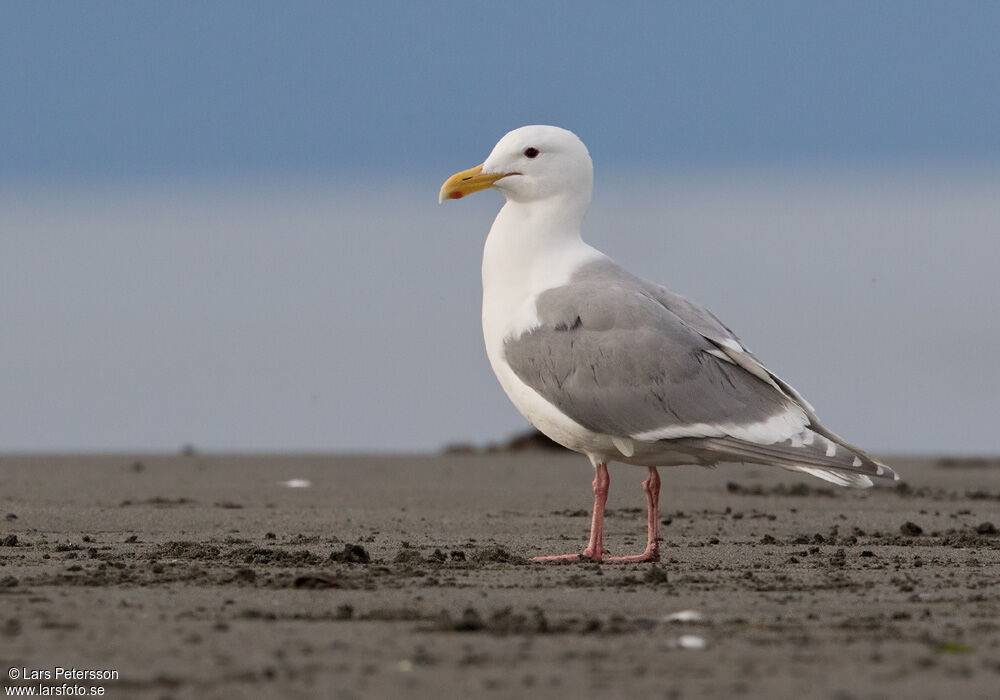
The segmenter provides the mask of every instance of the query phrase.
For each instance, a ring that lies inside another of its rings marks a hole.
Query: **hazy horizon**
[[[186,443],[205,450],[429,451],[457,442],[488,443],[528,427],[503,394],[486,361],[479,324],[481,248],[502,197],[492,192],[437,206],[436,188],[447,174],[428,172],[399,181],[330,179],[248,184],[214,183],[7,190],[0,196],[0,223],[5,249],[0,265],[0,317],[7,319],[0,349],[9,370],[0,376],[0,450],[175,450]],[[730,325],[769,367],[804,393],[830,428],[876,452],[1000,453],[1000,440],[990,428],[1000,397],[1000,370],[989,361],[1000,349],[1000,287],[994,280],[1000,249],[1000,173],[800,172],[753,175],[748,170],[637,176],[634,171],[598,171],[594,206],[584,225],[585,238],[637,273],[705,304]]]

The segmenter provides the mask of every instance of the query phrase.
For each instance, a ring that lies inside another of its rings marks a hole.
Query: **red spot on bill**
[[[459,199],[463,197],[464,196],[461,192],[455,191],[457,192],[453,192],[448,196],[452,199]]]

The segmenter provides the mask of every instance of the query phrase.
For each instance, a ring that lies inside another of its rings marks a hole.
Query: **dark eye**
[[[522,153],[528,158],[533,159],[539,155],[539,150],[533,147],[529,147]]]

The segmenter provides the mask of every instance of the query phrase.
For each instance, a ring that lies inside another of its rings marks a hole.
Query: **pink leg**
[[[594,503],[589,543],[582,554],[555,555],[534,557],[534,562],[576,561],[585,558],[600,562],[605,551],[603,547],[603,524],[605,508],[609,489],[610,479],[606,463],[602,462],[595,462],[595,478],[593,482]]]
[[[631,563],[659,561],[658,528],[658,503],[660,488],[660,480],[656,467],[649,467],[649,477],[642,485],[647,498],[647,544],[645,549],[641,554],[609,558],[608,562],[622,562]]]

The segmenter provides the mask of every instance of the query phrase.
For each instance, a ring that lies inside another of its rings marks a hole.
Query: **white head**
[[[554,126],[534,125],[519,128],[509,132],[500,140],[482,165],[453,175],[442,185],[439,200],[456,199],[491,186],[503,192],[509,201],[525,203],[555,198],[567,199],[576,204],[589,202],[593,185],[593,165],[587,149],[580,139],[570,131]]]

